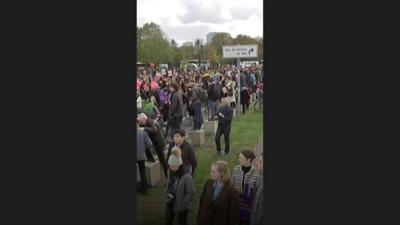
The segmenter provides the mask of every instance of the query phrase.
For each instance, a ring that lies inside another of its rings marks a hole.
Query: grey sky
[[[175,39],[180,44],[189,41],[193,41],[198,38],[205,40],[208,32],[227,32],[234,36],[241,34],[248,35],[254,37],[263,35],[263,1],[261,0],[168,0],[137,0],[137,25],[140,26],[148,22],[153,22],[159,24],[169,39]]]

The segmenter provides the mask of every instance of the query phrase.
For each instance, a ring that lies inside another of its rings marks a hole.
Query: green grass
[[[220,159],[226,160],[229,164],[231,169],[238,164],[238,158],[239,152],[245,148],[254,148],[258,142],[263,130],[263,116],[262,112],[254,112],[254,110],[249,107],[249,111],[244,115],[234,118],[232,123],[231,138],[231,146],[229,158],[220,157],[216,157],[215,152],[216,146],[215,148],[214,136],[206,137],[206,144],[202,147],[196,147],[195,152],[198,161],[198,165],[194,175],[195,192],[194,199],[194,208],[189,212],[188,219],[188,224],[195,225],[200,195],[205,181],[209,176],[210,167],[212,163]],[[164,186],[150,188],[146,196],[138,195],[137,210],[138,208],[138,225],[155,225],[164,224],[165,210],[165,186]],[[223,152],[224,146],[223,136],[221,139],[221,147]],[[173,224],[177,224],[176,218]]]

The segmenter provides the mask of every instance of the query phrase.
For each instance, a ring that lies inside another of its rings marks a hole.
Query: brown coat
[[[197,217],[198,225],[237,225],[239,218],[239,196],[237,191],[233,186],[228,184],[224,185],[221,191],[214,202],[213,199],[213,187],[214,180],[208,179],[205,184],[200,199],[199,211]]]

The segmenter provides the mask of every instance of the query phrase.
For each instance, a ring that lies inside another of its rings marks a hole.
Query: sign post
[[[236,108],[237,114],[239,117],[240,113],[240,108],[241,94],[240,77],[240,58],[237,58],[237,73],[236,78],[238,93],[238,101],[236,103]]]
[[[223,58],[236,58],[237,60],[237,78],[236,78],[238,90],[238,102],[236,102],[236,107],[237,113],[239,116],[240,112],[240,95],[242,87],[241,88],[240,81],[240,58],[257,58],[258,56],[258,49],[256,44],[252,44],[248,45],[227,45],[223,46]]]

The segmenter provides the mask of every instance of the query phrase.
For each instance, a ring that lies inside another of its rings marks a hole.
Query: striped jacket
[[[249,172],[245,176],[240,165],[234,167],[232,174],[232,183],[236,189],[239,193],[240,207],[240,213],[239,217],[241,220],[248,221],[250,220],[251,213],[251,209],[253,204],[256,185],[260,175],[258,171],[252,166]]]
[[[243,184],[243,179],[244,173],[242,170],[240,165],[238,165],[234,167],[232,173],[232,183],[239,193],[241,193],[243,192],[244,184],[249,184],[249,186],[255,186],[257,182],[257,180],[260,175],[259,173],[253,165],[250,170],[245,176],[244,182]]]
[[[262,225],[263,223],[263,212],[264,214],[263,207],[263,179],[262,175],[261,175],[257,184],[256,189],[254,196],[252,209],[251,214],[250,224],[253,225]]]

